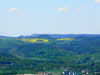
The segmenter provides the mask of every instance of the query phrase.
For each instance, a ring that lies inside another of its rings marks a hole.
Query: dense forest
[[[18,73],[22,72],[22,71],[27,73],[30,72],[48,71],[53,70],[69,70],[79,72],[84,69],[92,71],[92,72],[100,70],[100,35],[91,34],[77,34],[79,35],[72,34],[66,35],[68,34],[34,34],[30,36],[8,37],[0,37],[0,72],[9,72],[9,71],[14,73]]]

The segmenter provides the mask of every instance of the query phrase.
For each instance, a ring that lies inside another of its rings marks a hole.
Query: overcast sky
[[[14,36],[21,35],[39,34],[74,34],[100,34],[100,0],[0,0],[0,35]]]

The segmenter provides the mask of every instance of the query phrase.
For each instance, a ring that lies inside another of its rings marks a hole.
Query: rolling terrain
[[[77,71],[84,69],[95,70],[92,68],[96,67],[96,70],[99,70],[100,68],[100,35],[92,34],[91,35],[89,34],[70,34],[71,35],[63,34],[33,34],[35,35],[28,36],[10,37],[1,37],[0,40],[0,69],[1,71],[10,70],[10,71],[15,70],[25,70],[30,71],[32,70],[37,71],[52,70],[57,69],[61,69],[61,67],[65,67],[66,68],[70,67],[70,69],[72,68],[76,70]]]

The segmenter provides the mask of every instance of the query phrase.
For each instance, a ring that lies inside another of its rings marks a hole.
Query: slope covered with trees
[[[0,70],[3,71],[8,71],[6,70],[13,71],[21,71],[19,70],[26,71],[27,69],[27,73],[29,71],[33,71],[33,70],[37,72],[38,71],[53,70],[58,69],[56,70],[66,69],[66,68],[70,70],[73,69],[77,71],[83,70],[84,69],[88,69],[93,71],[95,70],[93,69],[98,70],[100,69],[100,49],[100,35],[69,35],[72,37],[70,37],[67,35],[60,35],[64,37],[59,38],[57,38],[61,36],[55,35],[49,35],[44,34],[46,35],[30,36],[24,36],[12,38],[0,38]],[[47,42],[39,41],[32,42],[28,41],[23,41],[23,39],[33,40],[36,39],[45,39],[49,40]]]

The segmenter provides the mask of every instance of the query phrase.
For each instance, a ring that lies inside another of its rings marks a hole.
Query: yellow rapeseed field
[[[25,42],[30,42],[35,43],[39,41],[48,42],[50,40],[46,39],[20,39]]]
[[[59,40],[74,40],[74,38],[62,38],[60,39],[56,39]]]

